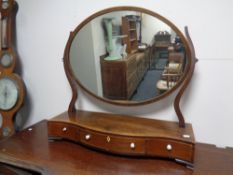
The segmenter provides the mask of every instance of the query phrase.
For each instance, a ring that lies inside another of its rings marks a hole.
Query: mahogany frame
[[[90,95],[104,102],[109,103],[114,105],[127,106],[136,106],[149,104],[160,100],[168,96],[180,87],[177,96],[175,97],[174,104],[175,111],[177,115],[179,122],[179,126],[183,128],[185,127],[185,121],[182,113],[180,107],[180,101],[182,96],[189,84],[191,80],[195,66],[196,58],[193,45],[186,26],[185,31],[186,37],[182,33],[172,22],[160,15],[152,11],[143,8],[130,6],[119,6],[105,9],[98,12],[92,15],[87,18],[77,26],[75,30],[71,32],[67,43],[65,48],[64,57],[64,66],[65,72],[72,90],[72,98],[69,105],[68,112],[76,112],[75,103],[78,98],[78,86]],[[140,102],[123,102],[115,101],[100,97],[96,95],[90,91],[85,87],[82,84],[78,79],[78,78],[74,76],[70,63],[69,52],[73,41],[77,33],[89,22],[93,19],[104,14],[114,11],[124,11],[122,10],[133,11],[139,11],[150,15],[155,17],[155,18],[159,19],[171,27],[175,31],[177,35],[179,35],[184,45],[186,53],[188,59],[187,64],[184,71],[184,74],[175,86],[170,90],[154,98]]]

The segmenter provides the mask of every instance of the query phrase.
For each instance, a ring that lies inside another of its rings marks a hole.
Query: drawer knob
[[[90,140],[91,136],[92,135],[88,134],[86,136],[85,134],[85,139],[88,140]]]
[[[166,148],[167,148],[168,151],[171,151],[172,149],[172,145],[170,144],[168,144]]]
[[[135,149],[136,146],[135,143],[131,143],[130,146],[131,149]]]
[[[67,128],[65,127],[61,130],[64,132],[68,131],[67,130]]]

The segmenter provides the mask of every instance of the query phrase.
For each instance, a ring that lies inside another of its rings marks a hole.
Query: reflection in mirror
[[[0,112],[0,129],[2,127],[3,119],[3,118]]]
[[[77,34],[72,42],[69,54],[69,58],[73,74],[77,78],[83,87],[97,96],[112,100],[125,101],[143,101],[152,99],[160,95],[174,87],[183,75],[187,61],[184,47],[180,38],[173,30],[173,29],[162,21],[148,14],[134,11],[114,11],[97,17],[85,25]]]

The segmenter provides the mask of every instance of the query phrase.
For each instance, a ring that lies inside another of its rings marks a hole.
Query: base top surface
[[[55,122],[63,122],[71,124],[87,129],[93,130],[99,132],[125,136],[142,137],[148,137],[169,138],[171,139],[194,143],[195,141],[192,125],[187,123],[185,128],[180,128],[178,122],[165,121],[153,119],[149,119],[129,116],[125,115],[94,112],[84,111],[79,110],[74,113],[65,112],[51,119],[50,121]],[[183,136],[190,136],[189,138]]]

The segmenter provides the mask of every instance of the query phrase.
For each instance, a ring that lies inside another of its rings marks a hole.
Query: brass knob
[[[132,142],[130,145],[131,150],[132,149],[135,149],[136,146],[135,143]]]
[[[90,140],[91,136],[92,135],[88,134],[86,136],[85,134],[85,139],[88,140]]]
[[[166,147],[168,151],[171,151],[172,149],[172,145],[170,144],[169,143]]]
[[[68,131],[67,130],[67,128],[65,127],[61,130],[64,132]]]

